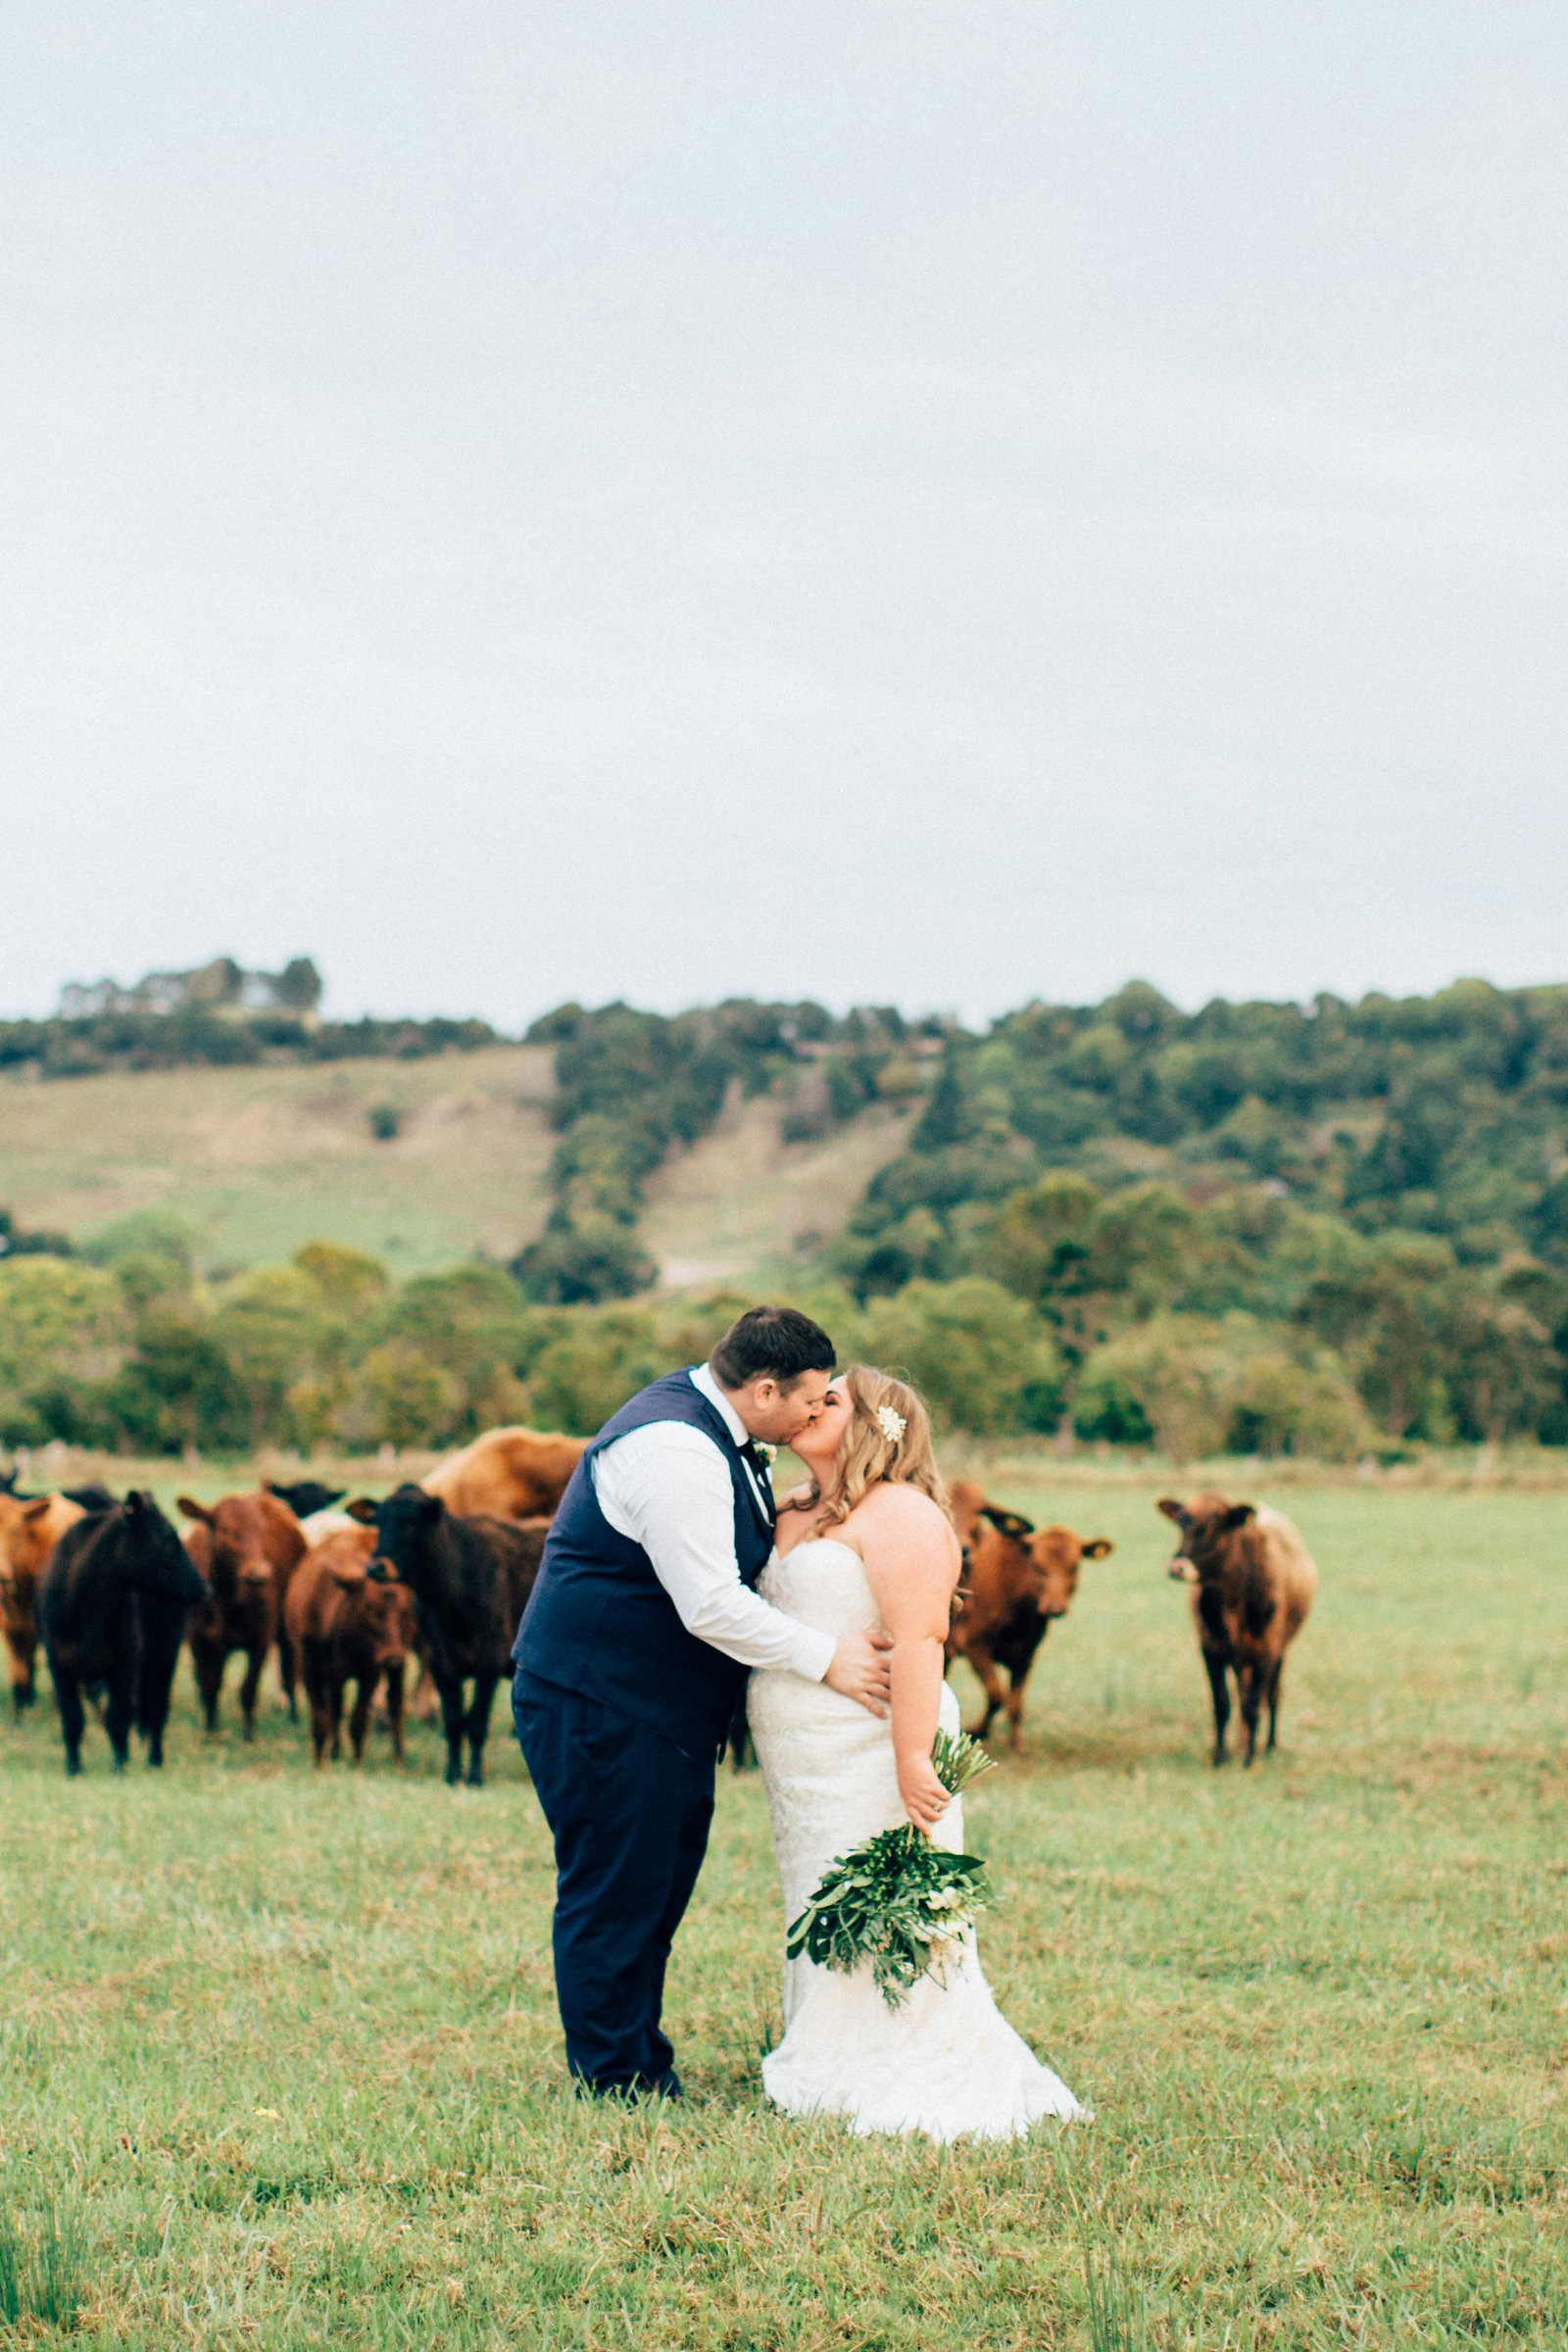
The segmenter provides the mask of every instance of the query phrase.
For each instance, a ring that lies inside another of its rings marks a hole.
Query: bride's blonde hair
[[[906,1383],[875,1367],[854,1363],[842,1375],[853,1408],[838,1454],[838,1482],[831,1499],[821,1506],[821,1518],[829,1525],[842,1523],[877,1481],[910,1484],[933,1499],[951,1521],[950,1499],[935,1457],[929,1415],[920,1397]]]

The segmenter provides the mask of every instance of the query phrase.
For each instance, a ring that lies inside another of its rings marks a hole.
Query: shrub
[[[616,1306],[573,1314],[536,1359],[527,1385],[532,1416],[539,1426],[589,1436],[636,1391],[675,1366],[681,1358],[660,1343],[653,1315],[646,1308]]]
[[[1061,1355],[1040,1318],[994,1281],[973,1277],[951,1283],[913,1282],[890,1299],[877,1301],[866,1310],[861,1344],[867,1358],[907,1378],[923,1396],[939,1428],[961,1428],[983,1435],[1053,1425],[1059,1411],[1063,1371]]]

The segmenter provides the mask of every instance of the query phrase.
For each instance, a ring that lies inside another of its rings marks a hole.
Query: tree
[[[406,1341],[392,1341],[371,1349],[357,1370],[347,1400],[334,1417],[335,1432],[346,1445],[364,1446],[389,1444],[400,1450],[442,1446],[458,1435],[463,1392],[454,1377]]]
[[[601,1215],[550,1224],[540,1240],[524,1249],[512,1263],[512,1270],[525,1297],[539,1302],[568,1305],[631,1298],[651,1287],[658,1276],[656,1263],[637,1242],[633,1229],[617,1220]]]
[[[866,1311],[862,1338],[868,1358],[907,1377],[925,1399],[938,1426],[986,1434],[1054,1427],[1060,1411],[1064,1366],[1048,1329],[1024,1304],[992,1280],[972,1277],[947,1284],[913,1281],[895,1297],[872,1304]]]
[[[317,1012],[323,991],[323,984],[319,971],[311,956],[291,958],[274,978],[271,991],[278,1005],[307,1014]]]
[[[653,1317],[646,1308],[619,1305],[580,1311],[566,1322],[534,1362],[527,1387],[538,1425],[583,1435],[592,1434],[632,1394],[676,1365],[667,1349],[661,1345]]]

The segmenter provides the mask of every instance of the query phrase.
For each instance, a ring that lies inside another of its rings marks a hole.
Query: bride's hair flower
[[[903,1439],[907,1425],[906,1416],[900,1413],[890,1404],[885,1402],[875,1407],[875,1417],[883,1436],[889,1444],[896,1444]]]

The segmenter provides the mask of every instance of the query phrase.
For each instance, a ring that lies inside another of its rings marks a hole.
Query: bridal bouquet
[[[981,1858],[937,1849],[923,1831],[907,1824],[880,1832],[833,1861],[787,1936],[786,1952],[847,1974],[867,1959],[876,1984],[890,2008],[897,2006],[924,1974],[935,1974],[993,1899]],[[944,1788],[956,1796],[994,1761],[973,1738],[938,1733],[931,1759]]]

